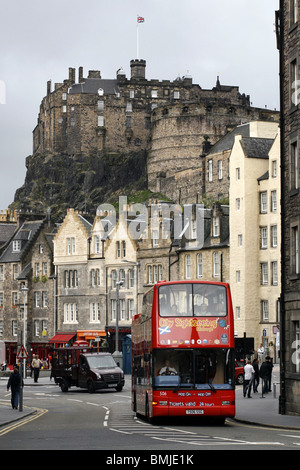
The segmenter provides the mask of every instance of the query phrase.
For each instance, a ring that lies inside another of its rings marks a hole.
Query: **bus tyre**
[[[62,378],[60,382],[60,387],[62,392],[68,392],[69,386],[69,385],[68,381],[64,378]]]
[[[87,384],[87,386],[88,392],[92,394],[93,393],[95,393],[95,386],[93,381],[91,380],[89,380]]]

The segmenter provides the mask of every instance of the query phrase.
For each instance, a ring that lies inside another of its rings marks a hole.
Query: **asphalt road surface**
[[[300,450],[300,432],[259,426],[245,425],[228,419],[223,426],[197,419],[165,419],[153,424],[136,417],[131,410],[130,385],[128,380],[122,392],[113,390],[101,391],[91,394],[84,390],[72,388],[66,393],[62,393],[59,387],[52,384],[41,386],[24,386],[24,407],[36,407],[39,411],[35,416],[18,422],[11,426],[0,426],[0,450],[101,450],[104,460],[100,463],[113,464],[129,464],[135,469],[146,463],[157,464],[165,466],[180,464],[199,464],[201,450],[245,450],[249,451],[266,450]],[[10,394],[6,390],[6,381],[0,380],[0,401],[10,403]],[[142,460],[115,461],[124,458],[132,459],[140,457]],[[253,462],[259,454],[252,454]],[[174,454],[179,461],[172,461]],[[12,414],[20,411],[11,410]]]

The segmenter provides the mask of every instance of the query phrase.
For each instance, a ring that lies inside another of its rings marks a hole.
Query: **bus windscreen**
[[[227,316],[226,288],[222,285],[212,284],[185,283],[183,284],[170,284],[159,287],[159,315],[164,317],[169,316],[205,317],[210,316]]]
[[[233,389],[233,351],[229,349],[218,349],[209,348],[205,349],[177,350],[171,349],[164,350],[158,349],[153,351],[154,367],[154,386],[161,388],[171,387],[204,389],[213,391],[223,389]]]

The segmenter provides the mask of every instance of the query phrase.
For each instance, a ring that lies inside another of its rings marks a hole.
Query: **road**
[[[130,384],[128,380],[122,392],[111,390],[98,392],[91,394],[84,390],[73,388],[66,393],[62,393],[59,387],[54,385],[34,386],[24,386],[24,406],[35,407],[41,411],[35,419],[22,421],[17,423],[13,430],[0,428],[0,450],[103,450],[105,458],[115,458],[123,453],[130,457],[131,453],[137,457],[139,451],[150,451],[148,459],[163,458],[158,456],[164,452],[180,454],[182,459],[187,459],[189,455],[194,455],[194,464],[200,450],[299,450],[300,442],[300,432],[295,431],[246,425],[228,419],[224,426],[192,420],[166,419],[153,425],[135,416],[130,407]],[[6,382],[2,380],[0,384],[0,400],[10,402],[10,396],[6,391]],[[10,410],[13,414],[20,411]]]

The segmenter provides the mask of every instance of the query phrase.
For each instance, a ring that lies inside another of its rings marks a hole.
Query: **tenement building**
[[[277,38],[280,60],[281,138],[281,169],[282,191],[281,207],[282,227],[282,282],[281,305],[281,381],[280,410],[282,414],[295,414],[300,415],[300,362],[299,351],[300,329],[300,258],[299,249],[300,215],[299,143],[300,133],[299,87],[300,41],[300,10],[298,0],[280,0],[280,10],[276,12],[276,20]]]

